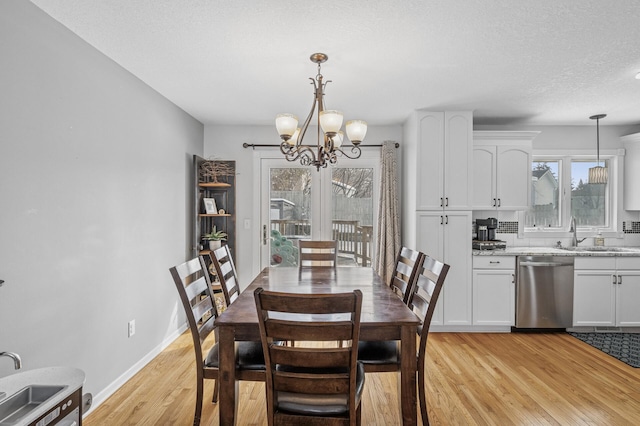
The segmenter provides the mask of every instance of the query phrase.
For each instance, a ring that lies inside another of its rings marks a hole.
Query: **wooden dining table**
[[[293,267],[273,267],[263,269],[259,274],[231,305],[217,318],[216,323],[219,333],[219,378],[220,382],[218,407],[219,411],[220,425],[233,425],[237,424],[238,388],[235,366],[235,342],[260,340],[260,335],[253,291],[260,287],[272,291],[296,293],[331,293],[350,292],[356,289],[362,290],[363,298],[360,327],[360,339],[368,341],[383,340],[399,340],[401,345],[401,363],[399,403],[403,425],[417,425],[416,376],[417,361],[416,352],[416,334],[420,321],[373,269],[362,267],[313,268],[303,270]]]

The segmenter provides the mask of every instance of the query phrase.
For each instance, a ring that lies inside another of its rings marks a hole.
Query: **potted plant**
[[[226,232],[222,231],[218,231],[214,225],[211,232],[203,235],[203,240],[209,241],[209,246],[210,250],[215,250],[221,246],[221,241],[226,240],[227,236],[228,236]]]

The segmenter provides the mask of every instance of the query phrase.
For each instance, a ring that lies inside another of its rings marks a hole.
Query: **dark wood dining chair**
[[[224,295],[226,305],[229,306],[240,295],[240,290],[235,265],[230,251],[227,245],[223,245],[211,253],[211,258]]]
[[[193,340],[195,352],[197,376],[197,394],[193,426],[200,425],[202,409],[204,379],[212,379],[216,381],[212,402],[217,402],[218,389],[219,363],[218,357],[219,350],[217,341],[207,353],[203,352],[203,345],[206,339],[215,330],[215,321],[218,315],[213,297],[209,276],[206,272],[206,265],[204,260],[201,256],[169,269],[172,276],[184,308]],[[239,342],[236,362],[237,376],[238,380],[265,381],[265,366],[261,342]]]
[[[400,249],[396,258],[396,264],[391,279],[390,286],[403,301],[406,305],[407,304],[417,277],[421,263],[421,257],[424,256],[423,253],[403,246]]]
[[[338,240],[321,241],[315,240],[298,240],[299,254],[299,268],[318,267],[327,267],[334,268],[337,266]]]
[[[363,365],[357,361],[357,344],[359,336],[362,295],[359,289],[349,293],[317,294],[303,294],[272,292],[257,288],[254,293],[261,337],[267,370],[266,377],[267,412],[269,425],[359,425],[361,421],[361,401],[365,375]],[[295,347],[280,344],[291,340],[299,342]],[[349,343],[339,348],[336,341],[344,341]]]
[[[420,338],[417,363],[418,371],[418,387],[422,421],[424,426],[429,425],[426,401],[425,363],[426,359],[426,348],[429,329],[435,308],[438,299],[450,266],[431,257],[425,255],[423,260],[422,271],[419,275],[410,297],[408,306],[420,319],[422,323],[418,328],[418,334]]]
[[[425,254],[403,246],[399,251],[396,260],[396,264],[389,284],[393,291],[407,304],[421,270]],[[398,346],[399,342],[395,340],[389,341],[361,341],[359,344],[359,359],[364,365],[367,372],[387,372],[400,371],[400,360]]]

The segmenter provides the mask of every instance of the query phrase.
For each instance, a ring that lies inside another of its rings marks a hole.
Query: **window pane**
[[[571,161],[571,215],[575,217],[577,226],[606,226],[606,184],[588,184],[588,169],[599,164],[592,161]],[[607,161],[601,161],[600,165],[607,167]]]
[[[371,266],[371,260],[373,221],[373,168],[335,168],[332,172],[332,238],[338,240],[339,256],[339,266]]]
[[[270,216],[271,266],[297,266],[298,258],[297,239],[310,238],[311,232],[310,216],[311,190],[311,171],[307,168],[272,168],[270,172]]]
[[[532,173],[531,208],[525,213],[525,227],[556,227],[560,226],[559,184],[560,180],[559,172],[559,161],[532,161]]]

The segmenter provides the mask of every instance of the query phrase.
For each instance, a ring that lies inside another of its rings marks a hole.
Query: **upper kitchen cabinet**
[[[473,133],[473,126],[472,113],[468,111],[456,112],[452,111],[440,112],[418,111],[416,120],[417,128],[417,195],[416,210],[470,210],[471,206],[473,167],[472,161]]]
[[[524,210],[529,207],[531,200],[531,179],[532,141],[540,132],[526,131],[474,131],[473,136],[473,182],[472,209],[477,210]]]
[[[625,148],[624,171],[624,178],[623,182],[624,186],[624,210],[640,210],[640,189],[637,184],[631,184],[640,182],[640,133],[633,134],[621,137],[621,140]]]

